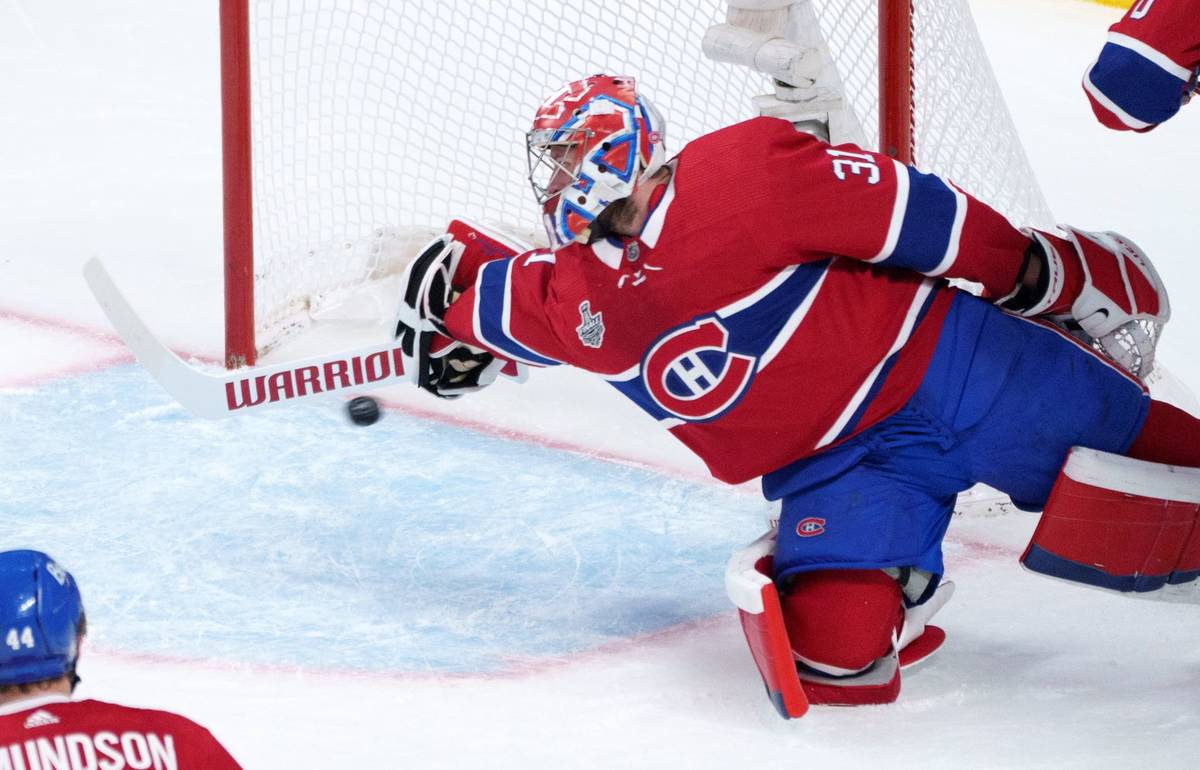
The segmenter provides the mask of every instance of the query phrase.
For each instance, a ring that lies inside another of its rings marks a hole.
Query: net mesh
[[[539,236],[538,212],[526,179],[524,133],[537,104],[563,82],[601,71],[634,75],[667,119],[668,150],[674,152],[692,138],[751,116],[750,97],[770,90],[764,76],[703,58],[700,42],[707,26],[725,19],[722,0],[669,1],[581,0],[568,4],[535,0],[253,0],[250,7],[256,336],[261,353],[324,309],[346,301],[357,286],[388,271],[391,255],[411,247],[411,240],[439,231],[452,216],[466,216],[531,237]],[[963,0],[921,0],[916,20],[917,158],[922,167],[943,173],[1023,223],[1049,220]],[[813,0],[854,108],[870,141],[878,136],[876,9],[874,0]]]
[[[966,191],[994,206],[1019,225],[1050,227],[1054,221],[1042,195],[976,29],[967,0],[913,0],[913,77],[914,161],[920,168],[951,178]],[[859,119],[868,145],[877,151],[879,131],[878,74],[878,0],[813,0],[847,97]]]

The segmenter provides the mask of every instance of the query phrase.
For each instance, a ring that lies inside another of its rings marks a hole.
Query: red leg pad
[[[809,703],[800,684],[783,620],[778,593],[773,583],[768,582],[760,587],[762,612],[749,612],[739,607],[739,618],[753,658],[762,678],[769,697],[778,712],[785,718],[799,718],[807,711]],[[756,571],[765,576],[772,575],[771,556],[765,556],[757,560]]]
[[[855,679],[847,682],[837,681],[817,681],[807,676],[801,680],[810,703],[817,705],[845,706],[876,705],[891,703],[897,701],[901,688],[901,679],[900,668],[893,657],[880,659],[879,664],[889,668],[871,672],[875,675],[863,680]]]
[[[1121,591],[1152,591],[1168,583],[1193,581],[1200,572],[1200,469],[1161,465],[1093,450],[1074,448],[1054,486],[1038,526],[1021,560],[1031,571]]]
[[[823,671],[848,674],[861,670],[891,652],[893,640],[904,620],[901,590],[897,582],[879,570],[818,570],[797,575],[782,600],[783,617],[792,649],[801,660]]]

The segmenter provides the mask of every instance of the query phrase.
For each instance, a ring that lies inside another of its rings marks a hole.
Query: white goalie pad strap
[[[1062,474],[1075,481],[1091,486],[1143,497],[1196,504],[1200,504],[1200,469],[1168,465],[1140,460],[1098,450],[1076,447],[1071,452]]]
[[[806,684],[820,684],[843,688],[873,688],[883,686],[891,682],[900,666],[898,656],[894,650],[888,654],[872,662],[858,671],[851,671],[837,668],[826,664],[812,663],[798,656],[795,657],[810,668],[799,672],[799,679]],[[854,677],[850,681],[845,678]]]
[[[894,649],[898,651],[903,649],[923,634],[927,625],[934,615],[946,605],[955,592],[955,584],[951,581],[942,581],[930,598],[921,604],[906,609],[902,628],[894,641]]]

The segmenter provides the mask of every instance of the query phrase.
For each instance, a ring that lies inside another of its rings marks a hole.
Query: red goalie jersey
[[[189,770],[240,770],[240,766],[206,729],[181,716],[161,711],[137,709],[91,700],[72,701],[65,696],[49,696],[19,701],[0,711],[0,768],[26,768],[30,770],[48,770],[52,768],[145,768]]]
[[[961,277],[980,282],[993,297],[1011,292],[1030,241],[998,213],[939,178],[853,146],[832,147],[774,118],[757,118],[692,141],[671,163],[673,174],[652,199],[653,210],[639,236],[526,253],[508,259],[464,261],[454,282],[470,286],[448,311],[445,321],[453,335],[510,359],[543,366],[565,363],[598,373],[697,453],[716,477],[733,484],[757,477],[856,433],[896,411],[915,392],[933,350],[953,292],[938,277]]]
[[[1120,130],[1147,131],[1175,115],[1195,87],[1197,69],[1200,65],[1200,0],[1137,0],[1121,20],[1110,28],[1106,43],[1098,59],[1085,74],[1083,85],[1097,118],[1107,127]]]

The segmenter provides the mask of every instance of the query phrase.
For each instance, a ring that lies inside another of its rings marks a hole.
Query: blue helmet
[[[84,631],[84,612],[80,593],[73,577],[44,553],[30,550],[16,550],[0,553],[0,685],[13,685],[52,679],[67,675],[73,678],[79,647],[79,638]]]

